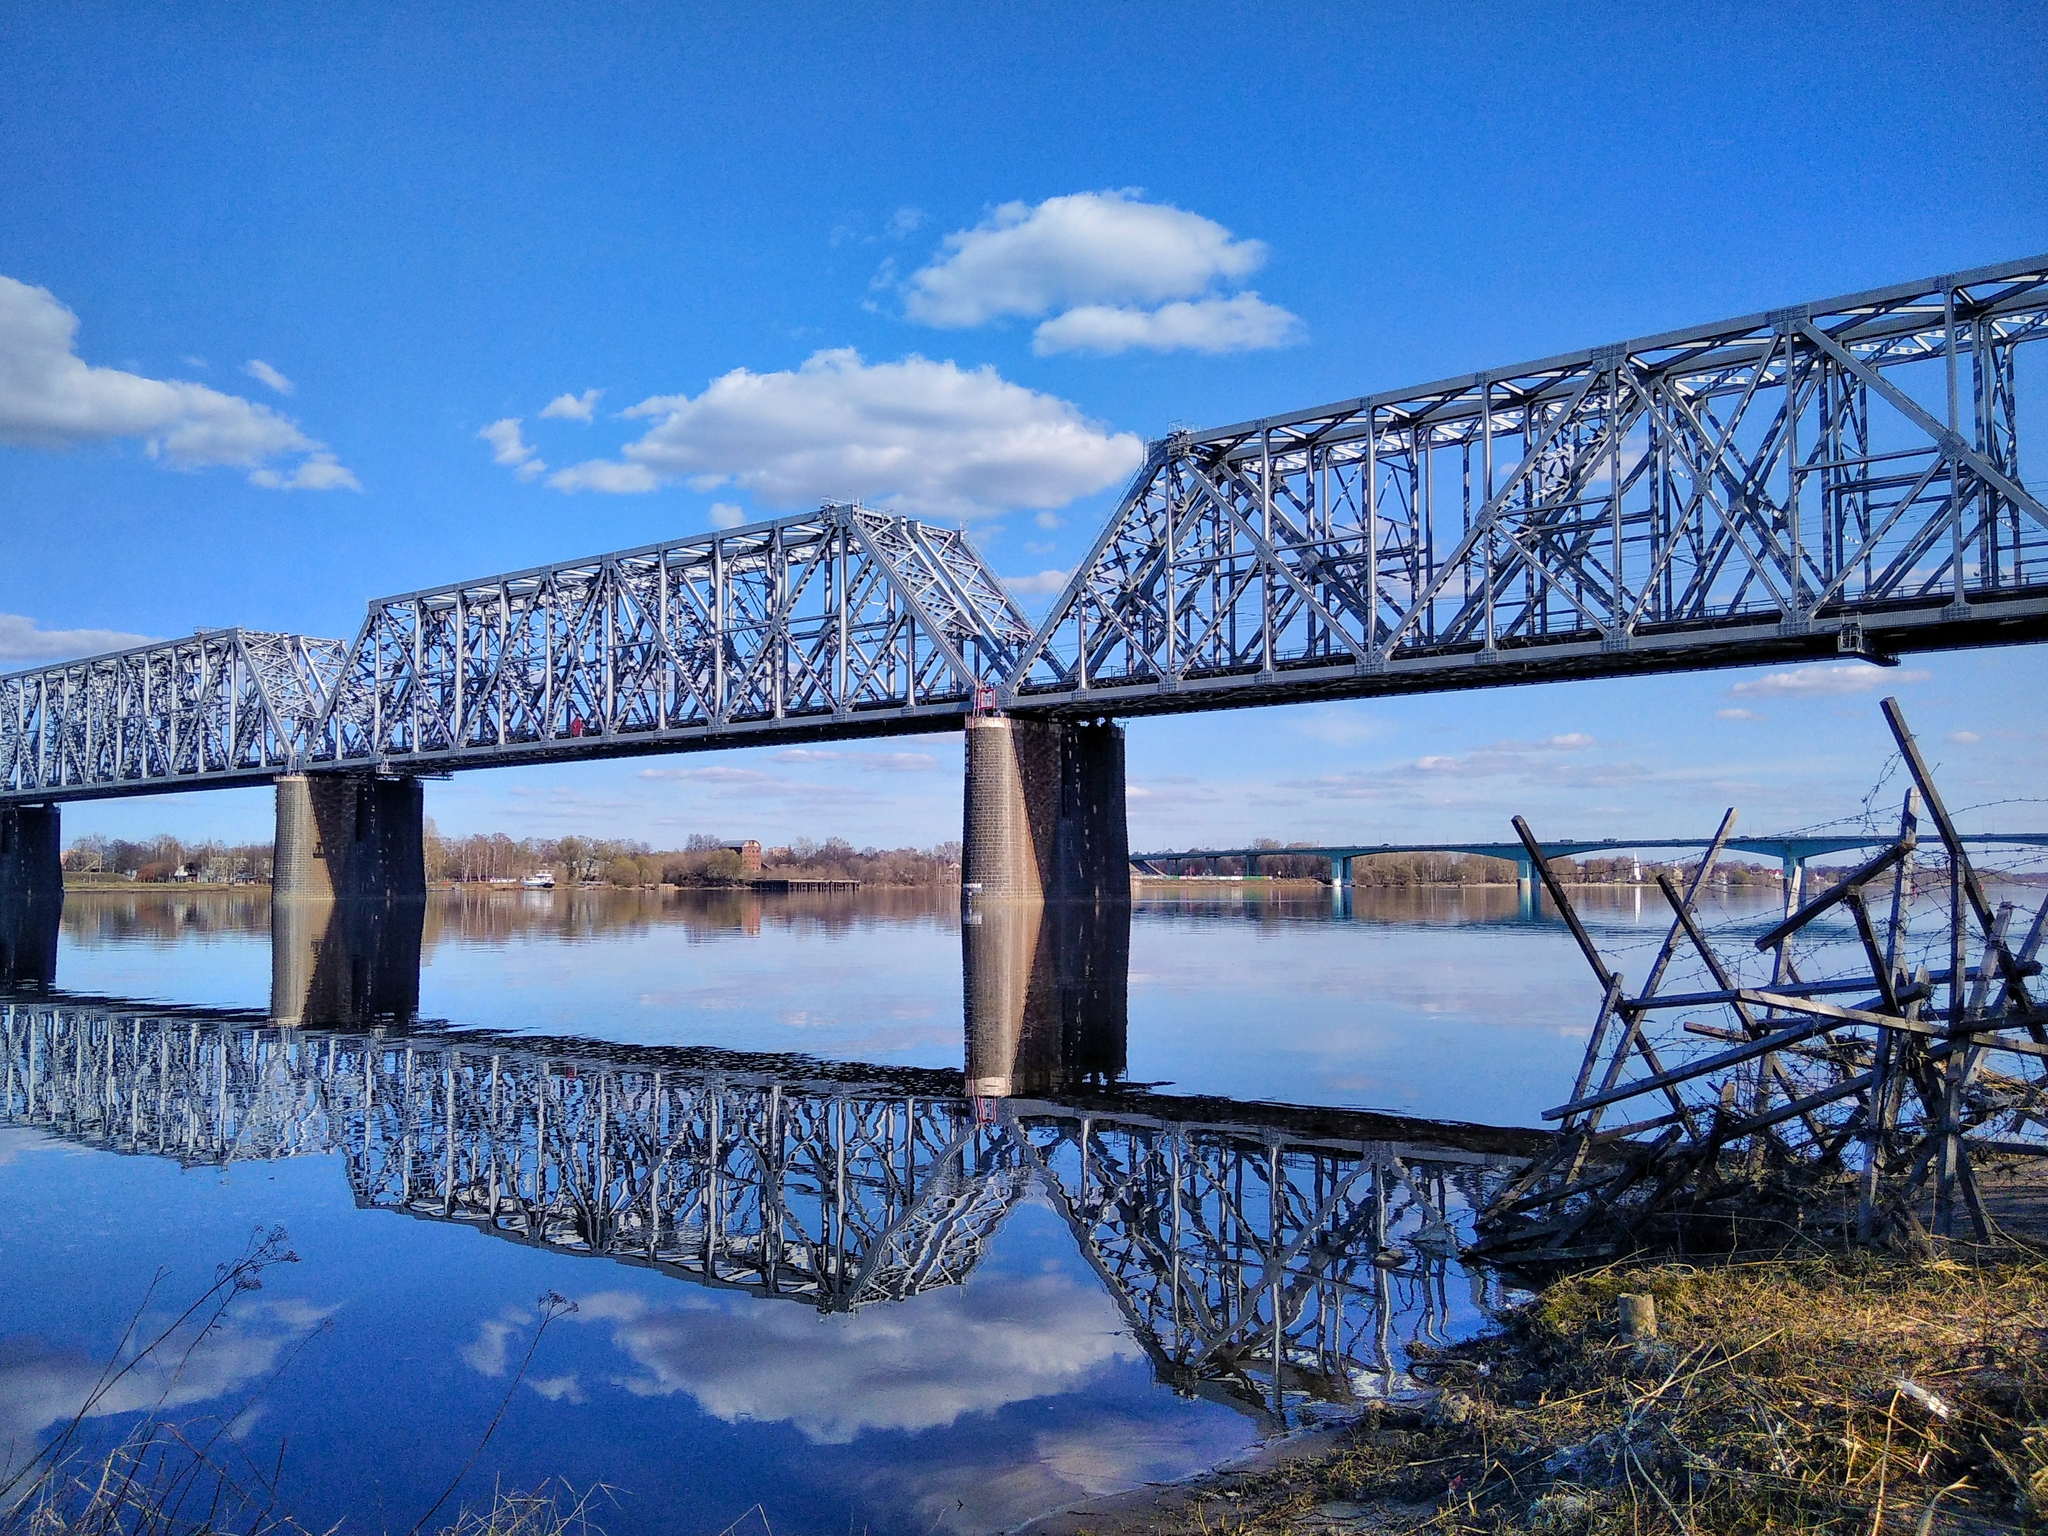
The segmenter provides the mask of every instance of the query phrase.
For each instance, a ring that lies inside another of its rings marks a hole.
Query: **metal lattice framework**
[[[803,517],[407,594],[375,603],[355,644],[231,633],[250,681],[217,686],[203,656],[214,636],[0,678],[0,799],[69,799],[249,781],[292,767],[406,771],[925,730],[973,709],[981,688],[1021,713],[1124,715],[1761,662],[2023,641],[2048,635],[2048,509],[2022,475],[2018,347],[2048,333],[2048,256],[1591,350],[1157,442],[1114,515],[1036,632],[961,534],[838,504]]]
[[[2048,329],[2048,256],[1345,402],[1157,443],[1115,515],[1051,612],[1004,692],[1019,708],[1139,712],[1650,670],[2035,638],[2048,629],[2048,510],[2021,478],[2014,353]]]
[[[1030,626],[962,535],[849,506],[829,506],[814,515],[414,593],[374,603],[313,756],[314,764],[475,765],[551,756],[635,752],[928,728],[932,717],[961,714],[979,684],[1003,675],[1030,634]]]
[[[961,533],[836,504],[806,516],[412,593],[374,602],[355,643],[229,631],[0,678],[0,798],[62,800],[264,781],[280,772],[339,768],[408,771],[922,730],[969,709],[977,687],[1004,677],[1030,635],[1030,625]]]
[[[1347,1141],[1257,1123],[1175,1121],[1155,1114],[1093,1111],[1037,1101],[975,1102],[928,1089],[938,1073],[875,1081],[816,1080],[746,1068],[744,1057],[666,1067],[600,1053],[544,1051],[476,1038],[300,1032],[231,1018],[47,997],[0,1005],[0,1119],[104,1148],[205,1164],[339,1151],[359,1205],[461,1223],[512,1241],[654,1266],[682,1280],[844,1311],[962,1282],[1015,1202],[1035,1190],[1053,1202],[1165,1381],[1279,1420],[1311,1401],[1346,1401],[1399,1384],[1399,1340],[1440,1338],[1450,1319],[1458,1224],[1524,1162],[1521,1158],[1434,1144]]]
[[[346,662],[346,647],[339,642],[229,628],[0,678],[0,797],[52,798],[51,791],[182,787],[187,784],[266,778],[292,767],[303,755]]]

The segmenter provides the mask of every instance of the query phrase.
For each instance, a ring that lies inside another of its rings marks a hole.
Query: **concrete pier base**
[[[50,984],[55,980],[56,954],[64,895],[61,855],[61,818],[56,805],[11,805],[0,807],[0,984]]]
[[[333,899],[424,900],[423,794],[418,779],[345,774],[285,775],[277,779],[273,900]]]
[[[988,899],[1129,902],[1130,890],[1123,731],[1110,722],[1062,722],[974,716],[966,722],[966,769],[963,826],[963,885],[967,893]]]
[[[1094,904],[1001,900],[971,904],[962,929],[966,1093],[976,1098],[1039,1097],[1121,1081],[1127,1062],[1130,907],[1127,902]]]

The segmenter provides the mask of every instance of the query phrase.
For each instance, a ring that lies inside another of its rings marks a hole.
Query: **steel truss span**
[[[2020,345],[2048,333],[2048,255],[1157,442],[1117,510],[1036,632],[962,534],[849,507],[414,593],[374,603],[354,644],[230,631],[0,678],[0,799],[62,800],[255,782],[288,770],[414,771],[921,731],[956,721],[984,697],[1025,715],[1126,715],[1489,685],[2023,641],[2048,636],[2048,510],[2021,471],[2020,438],[2030,418],[2014,372]]]
[[[1196,1122],[1022,1100],[980,1104],[905,1081],[818,1081],[720,1063],[671,1067],[449,1037],[314,1033],[105,1003],[46,1000],[0,1005],[0,1119],[104,1148],[206,1165],[340,1151],[358,1205],[465,1224],[489,1235],[563,1252],[651,1266],[688,1282],[845,1311],[963,1282],[1014,1203],[1034,1191],[1051,1201],[1165,1381],[1268,1420],[1289,1421],[1313,1401],[1352,1401],[1399,1385],[1398,1341],[1443,1339],[1462,1278],[1451,1263],[1470,1218],[1526,1161],[1447,1145],[1344,1141],[1263,1124]]]
[[[2015,353],[2048,331],[2048,256],[1459,378],[1159,442],[1009,680],[1003,701],[1019,709],[1138,713],[1710,666],[2035,639],[2048,632],[2048,512],[2021,472]]]
[[[301,761],[347,661],[343,642],[230,628],[0,678],[0,798],[51,799],[70,789],[97,794],[149,788],[174,789],[211,783],[267,780]]]
[[[1006,676],[1032,630],[962,533],[835,504],[805,516],[375,601],[354,644],[232,631],[0,678],[0,798],[63,800],[263,781],[281,772],[344,768],[400,772],[927,730],[969,709],[977,686]]]

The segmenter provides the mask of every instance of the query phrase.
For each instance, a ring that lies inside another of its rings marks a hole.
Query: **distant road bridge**
[[[1267,857],[1319,857],[1330,861],[1334,883],[1352,885],[1354,860],[1387,855],[1465,854],[1515,862],[1523,893],[1532,893],[1536,876],[1533,862],[1521,843],[1446,842],[1422,844],[1340,845],[1203,849],[1131,854],[1132,865],[1149,873],[1165,874],[1163,866],[1229,859],[1251,863]],[[1797,884],[1808,861],[1825,855],[1890,845],[1895,834],[1788,834],[1730,835],[1721,845],[1728,850],[1776,856],[1788,884]],[[1633,840],[1612,838],[1597,840],[1558,840],[1541,843],[1545,857],[1574,859],[1656,850],[1705,850],[1714,839],[1650,838]],[[1965,844],[2048,848],[2048,833],[1985,833],[1962,835]]]
[[[530,1042],[481,1035],[284,1030],[257,1019],[100,1000],[48,997],[0,1003],[0,1120],[112,1151],[171,1157],[189,1166],[338,1153],[358,1206],[457,1223],[509,1242],[654,1268],[681,1281],[844,1312],[962,1283],[1017,1200],[1036,1192],[1051,1202],[1165,1382],[1277,1423],[1312,1401],[1357,1402],[1398,1384],[1401,1340],[1446,1338],[1459,1223],[1527,1158],[1512,1149],[1517,1134],[1319,1111],[1125,1097],[1122,1102],[968,1101],[959,1074],[809,1065],[727,1052],[639,1050],[578,1041]]]
[[[1043,623],[1031,626],[962,534],[852,507],[414,592],[374,603],[354,642],[227,630],[0,677],[0,807],[265,782],[297,774],[411,776],[461,768],[935,730],[988,708],[1006,717],[969,736],[967,877],[990,895],[1111,894],[1122,865],[1122,747],[1111,717],[1842,656],[1885,662],[1905,651],[2032,641],[2048,632],[2048,509],[2021,476],[2017,350],[2048,332],[2048,255],[1578,352],[1159,441]],[[1032,811],[1042,783],[1064,784],[1064,821]],[[397,802],[366,815],[380,826],[412,812]],[[323,829],[361,833],[330,807]]]

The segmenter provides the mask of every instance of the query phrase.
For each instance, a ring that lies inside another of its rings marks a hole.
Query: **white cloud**
[[[1527,772],[1554,759],[1554,754],[1580,752],[1597,745],[1594,737],[1584,733],[1565,733],[1537,742],[1503,741],[1481,747],[1469,753],[1452,755],[1428,755],[1416,760],[1413,767],[1427,772],[1466,777],[1489,777]],[[1635,773],[1618,765],[1611,771]],[[1539,770],[1546,773],[1554,771],[1546,766]]]
[[[606,391],[593,388],[584,391],[580,396],[566,393],[555,397],[539,412],[541,419],[562,419],[573,420],[588,424],[593,421],[595,405]]]
[[[1239,240],[1217,222],[1127,190],[1056,196],[1033,207],[1017,201],[997,207],[978,227],[947,235],[936,258],[911,276],[905,286],[905,312],[914,320],[940,327],[969,327],[1008,317],[1050,317],[1036,329],[1032,350],[1042,356],[1074,351],[1111,355],[1135,348],[1156,351],[1193,350],[1212,354],[1279,347],[1301,339],[1298,317],[1250,292],[1222,293],[1262,266],[1267,249],[1257,240]],[[880,287],[894,284],[894,269],[886,265],[876,280]]]
[[[1736,683],[1728,692],[1739,697],[1787,697],[1794,698],[1866,694],[1891,684],[1924,681],[1932,674],[1924,670],[1893,670],[1862,663],[1812,664],[1796,669],[1772,672]]]
[[[880,752],[811,748],[791,748],[775,754],[773,760],[780,763],[802,765],[842,764],[869,771],[906,772],[930,771],[938,766],[938,759],[930,753],[900,751]]]
[[[1300,341],[1303,329],[1296,315],[1262,300],[1254,291],[1227,298],[1211,297],[1192,302],[1177,301],[1149,311],[1135,307],[1090,305],[1073,309],[1041,323],[1034,332],[1033,352],[1041,356],[1077,351],[1111,356],[1133,348],[1161,352],[1188,350],[1211,354],[1270,349]]]
[[[360,485],[352,473],[337,462],[333,454],[324,450],[313,453],[287,476],[269,469],[260,469],[249,474],[250,483],[261,488],[289,490],[326,490],[342,488],[361,490]]]
[[[1104,1407],[1063,1405],[1060,1430],[972,1445],[963,1455],[947,1456],[945,1447],[931,1446],[916,1457],[883,1464],[868,1475],[867,1487],[877,1495],[896,1488],[915,1514],[914,1527],[930,1536],[943,1532],[959,1536],[1024,1528],[1036,1515],[1149,1482],[1170,1484],[1239,1450],[1241,1442],[1224,1423],[1209,1419],[1160,1421]]]
[[[48,291],[0,275],[0,443],[51,450],[122,439],[140,439],[147,454],[182,470],[228,465],[264,472],[270,461],[289,454],[326,455],[326,446],[268,407],[194,383],[153,379],[133,372],[88,365],[75,352],[79,318]],[[338,464],[305,480],[273,470],[256,484],[276,487],[327,488],[356,484]]]
[[[530,481],[546,470],[546,464],[537,457],[537,451],[523,440],[520,418],[514,417],[495,421],[479,431],[477,437],[492,446],[494,463],[513,468],[522,481]]]
[[[1021,596],[1051,596],[1063,591],[1071,576],[1072,572],[1053,569],[1045,569],[1034,575],[1016,576],[1006,576],[1002,578],[1004,584],[1013,594]]]
[[[912,206],[904,206],[897,209],[886,225],[885,232],[890,238],[901,239],[914,232],[926,222],[927,216],[924,211]]]
[[[649,768],[640,770],[637,776],[641,779],[700,783],[762,785],[773,783],[772,776],[759,771],[725,766],[711,766],[699,768]]]
[[[508,1366],[511,1340],[534,1322],[531,1315],[518,1308],[506,1307],[498,1318],[485,1320],[479,1324],[477,1339],[458,1349],[458,1355],[471,1369],[487,1377],[498,1378],[504,1375]]]
[[[1748,722],[1763,721],[1767,717],[1743,708],[1724,708],[1716,711],[1715,718],[1724,720]]]
[[[567,1401],[572,1404],[582,1404],[588,1400],[581,1387],[576,1372],[550,1377],[530,1379],[525,1383],[541,1396],[551,1402]]]
[[[1965,745],[1972,745],[1980,743],[1983,738],[1979,733],[1966,730],[1958,730],[1948,734],[1947,740],[1951,743]]]
[[[591,490],[612,494],[639,494],[654,491],[664,482],[644,464],[592,459],[566,468],[549,477],[547,484],[556,489],[570,493]]]
[[[244,365],[244,372],[279,393],[288,396],[296,392],[294,383],[273,366],[260,359],[252,359]]]
[[[1063,526],[1063,521],[1056,513],[1049,511],[1043,511],[1036,514],[1033,520],[1035,525],[1041,529],[1051,531]]]
[[[560,489],[640,492],[677,478],[704,492],[731,484],[773,507],[790,508],[850,494],[907,514],[969,517],[1009,508],[1060,506],[1128,476],[1142,458],[1143,446],[1133,433],[1111,433],[1065,401],[1003,380],[992,367],[970,369],[913,355],[896,362],[868,364],[851,348],[817,352],[797,370],[758,374],[739,368],[713,381],[700,395],[653,396],[623,414],[655,421],[645,436],[625,448],[625,461],[592,460],[558,472],[547,483]]]
[[[0,613],[0,663],[23,665],[76,659],[146,644],[150,637],[109,630],[93,629],[43,630],[31,617]]]
[[[1021,201],[1003,204],[975,228],[946,235],[939,257],[910,277],[905,308],[912,319],[941,327],[969,327],[1007,316],[1030,317],[1087,304],[1154,304],[1204,295],[1215,283],[1239,281],[1263,265],[1267,251],[1260,241],[1235,239],[1227,228],[1204,217],[1167,205],[1139,201],[1132,190],[1116,190],[1052,197],[1032,208]]]
[[[730,503],[719,502],[711,504],[708,514],[709,520],[714,528],[729,529],[743,526],[748,520],[747,513],[740,507]]]
[[[1140,1355],[1105,1294],[1061,1276],[1045,1274],[998,1286],[978,1284],[932,1292],[894,1306],[823,1317],[805,1307],[738,1300],[731,1305],[653,1306],[634,1294],[614,1292],[580,1298],[576,1322],[610,1323],[613,1341],[635,1367],[614,1382],[637,1397],[688,1395],[705,1412],[725,1422],[790,1423],[812,1443],[847,1444],[866,1430],[917,1431],[949,1425],[964,1415],[1078,1390],[1105,1365]]]

